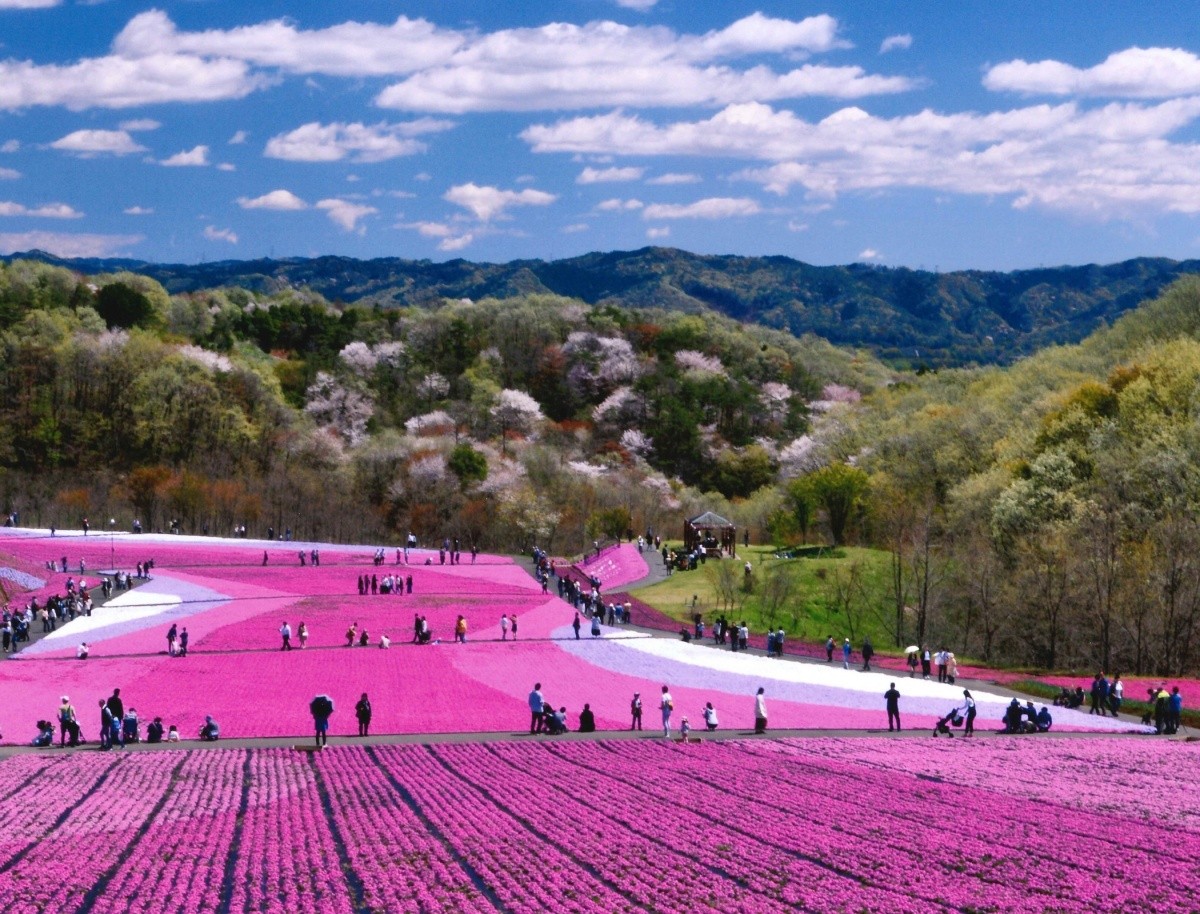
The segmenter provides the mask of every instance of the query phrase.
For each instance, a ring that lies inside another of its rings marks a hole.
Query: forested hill
[[[978,271],[939,273],[863,265],[817,267],[784,257],[701,256],[674,249],[651,247],[631,252],[596,253],[557,261],[526,260],[502,264],[384,258],[365,261],[342,257],[217,262],[192,265],[165,265],[126,260],[63,260],[41,252],[17,255],[92,273],[126,269],[155,278],[173,293],[237,285],[260,293],[307,286],[330,300],[394,306],[432,303],[444,298],[500,298],[547,292],[600,304],[692,310],[707,306],[739,320],[757,322],[798,334],[814,333],[833,342],[866,347],[895,364],[932,367],[985,363],[1005,363],[1049,345],[1076,341],[1158,293],[1181,274],[1200,271],[1200,262],[1142,258],[1105,266],[1054,267],[1005,273]]]

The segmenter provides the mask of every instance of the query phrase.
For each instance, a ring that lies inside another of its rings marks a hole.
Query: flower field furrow
[[[363,752],[353,749],[322,752],[315,762],[328,786],[332,807],[341,832],[354,838],[348,846],[352,866],[363,884],[365,904],[377,911],[465,912],[488,909],[488,905],[447,850],[396,793],[384,772]]]
[[[381,748],[377,753],[383,767],[408,788],[427,816],[446,837],[458,853],[472,865],[508,908],[514,911],[545,910],[593,913],[646,911],[646,907],[632,901],[626,893],[596,877],[586,863],[556,845],[535,840],[528,828],[486,795],[454,777],[424,749],[412,747]]]
[[[105,758],[102,762],[85,765],[71,763],[48,765],[46,771],[54,771],[49,783],[29,784],[22,790],[0,801],[0,821],[4,824],[0,834],[0,873],[9,868],[15,856],[25,853],[52,830],[55,824],[68,810],[67,802],[71,799],[89,794],[116,766],[118,759]]]
[[[351,914],[354,908],[321,807],[311,769],[298,754],[285,750],[258,750],[251,755],[249,804],[244,819],[234,868],[230,910],[274,912],[293,914]]]
[[[121,912],[177,912],[181,914],[206,914],[220,909],[223,868],[230,851],[242,785],[243,751],[190,753],[186,758],[166,804],[138,841],[137,854],[128,858],[110,880],[108,890],[97,899],[91,914],[117,914]]]
[[[10,798],[18,796],[46,775],[56,762],[63,760],[66,756],[55,756],[47,757],[28,754],[11,759],[9,764],[5,765],[5,776],[0,785],[0,815],[3,815],[4,805]]]
[[[46,785],[42,792],[55,800],[66,814],[43,840],[50,853],[26,858],[0,876],[0,909],[57,911],[77,908],[108,869],[118,864],[172,784],[172,772],[180,760],[139,753],[113,761],[84,757],[80,768],[98,768],[112,764],[101,787],[84,794],[67,792],[61,783]],[[102,772],[97,770],[90,783],[94,787],[99,783]]]
[[[829,812],[851,822],[857,814],[856,798],[865,792],[912,791],[913,777],[876,769],[867,769],[850,761],[806,758],[801,778],[818,777],[827,789]],[[1026,813],[1029,799],[1007,793],[1008,777],[1001,777],[994,781],[988,799],[989,817],[975,827],[975,837],[989,846],[1009,848],[1022,862],[1030,853],[1028,845],[1053,847],[1053,841],[1037,841],[1038,835],[1031,835]],[[1041,799],[1040,809],[1043,814],[1033,826],[1034,830],[1050,829],[1060,841],[1069,841],[1076,857],[1082,860],[1106,858],[1111,852],[1111,839],[1107,833],[1111,818],[1101,813],[1067,807],[1055,800]],[[1134,877],[1140,869],[1155,866],[1155,855],[1149,848],[1163,840],[1156,827],[1146,827],[1147,823],[1130,822],[1125,827],[1138,830],[1138,838],[1127,852],[1111,862],[1109,872],[1113,878]],[[941,776],[922,775],[917,788],[922,794],[934,794],[930,801],[946,805],[977,798],[980,790],[946,782]],[[1181,863],[1200,868],[1199,847],[1182,850]],[[1058,773],[1072,779],[1087,778],[1091,772],[1059,768]],[[902,814],[886,806],[873,812],[882,819],[896,819]],[[791,780],[797,776],[797,768],[789,765],[783,776]],[[918,831],[929,826],[923,820],[909,830]],[[756,749],[749,747],[738,747],[741,756]],[[770,762],[772,752],[765,755]]]
[[[973,751],[964,758],[962,749],[943,743],[933,752],[927,743],[902,742],[892,745],[827,740],[811,742],[808,752],[826,757],[869,761],[873,767],[907,773],[954,777],[961,784],[985,790],[1003,787],[1004,793],[1041,801],[1049,800],[1107,815],[1117,813],[1156,826],[1200,832],[1200,809],[1194,804],[1177,804],[1170,800],[1193,786],[1200,775],[1200,759],[1186,748],[1169,742],[1136,740],[1108,742],[1099,753],[1093,743],[1053,739],[1036,743],[1011,742],[1001,750]],[[1076,777],[1063,778],[1064,771],[1083,768]],[[1056,777],[1046,777],[1047,766],[1056,773]]]
[[[605,836],[617,831],[626,834],[617,866],[651,875],[657,889],[654,905],[670,911],[672,904],[761,911],[804,909],[819,897],[824,911],[860,910],[864,905],[872,909],[909,910],[909,899],[837,873],[815,861],[779,852],[773,841],[726,828],[678,800],[665,802],[620,779],[590,770],[559,756],[555,746],[531,759],[517,745],[438,747],[466,778],[495,778],[495,759],[504,760],[513,769],[505,773],[506,793],[524,808],[531,806],[522,791],[544,799],[555,814],[536,822],[557,840],[583,846],[603,846]],[[660,879],[660,871],[691,872],[692,878],[676,884]],[[537,779],[525,778],[531,760],[538,767]],[[941,910],[922,901],[920,910]],[[594,798],[603,796],[604,804],[595,804]]]
[[[803,846],[815,841],[841,866],[851,865],[857,853],[859,870],[903,878],[906,884],[956,906],[969,905],[972,894],[987,895],[1001,901],[1007,911],[1045,911],[1048,897],[1074,898],[1078,910],[1191,910],[1186,899],[1138,878],[1148,867],[1162,869],[1156,850],[1139,847],[1144,840],[1152,849],[1156,838],[1121,828],[1127,843],[1118,855],[1112,855],[1111,822],[1098,823],[1104,838],[1085,843],[1071,833],[1085,834],[1083,826],[1069,830],[1064,840],[1063,826],[1071,827],[1069,812],[1017,804],[1007,809],[1002,798],[987,797],[984,814],[963,814],[963,810],[978,808],[969,794],[956,794],[954,787],[915,780],[874,786],[865,780],[844,802],[838,798],[847,788],[829,779],[825,771],[785,765],[786,757],[781,752],[754,778],[756,745],[742,744],[732,750],[738,758],[731,768],[739,773],[733,789],[759,797],[785,783],[784,821],[807,814]],[[1182,860],[1165,864],[1182,881],[1195,867],[1186,851]],[[754,816],[759,828],[768,827],[778,812],[765,803]],[[903,836],[884,848],[886,859],[874,859],[879,835]],[[753,820],[742,821],[741,809],[724,809],[722,820],[753,827]],[[1105,879],[1082,878],[1099,859],[1105,861]],[[1007,813],[1014,817],[1007,843],[992,832],[1003,828]],[[680,774],[699,778],[702,767],[694,763]],[[656,769],[651,769],[643,786],[655,791]],[[1038,884],[1029,884],[1030,868],[1038,872]],[[699,782],[697,802],[704,802],[704,785]],[[625,748],[614,744],[608,748],[620,752]],[[669,802],[667,793],[660,793],[660,801]]]
[[[671,910],[673,905],[694,909],[710,906],[725,910],[748,906],[761,911],[786,910],[777,900],[757,896],[744,885],[743,879],[709,862],[692,859],[682,849],[687,846],[686,838],[680,845],[665,844],[646,835],[628,821],[619,820],[624,835],[620,855],[588,854],[587,859],[605,879],[618,880],[638,903],[654,910]],[[523,811],[522,816],[533,829],[558,846],[574,848],[602,848],[612,831],[611,809],[603,813],[566,790],[558,789],[553,772],[542,768],[552,760],[541,758],[536,777],[530,777],[528,767],[518,764],[499,776],[505,801]],[[434,747],[431,751],[442,759],[463,779],[485,793],[497,782],[496,759],[484,746]],[[677,882],[663,878],[663,874],[690,870],[700,875],[700,879]]]

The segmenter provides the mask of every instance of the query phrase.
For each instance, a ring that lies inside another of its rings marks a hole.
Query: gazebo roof
[[[689,524],[699,527],[731,527],[735,526],[731,522],[711,511],[708,511],[688,520]]]

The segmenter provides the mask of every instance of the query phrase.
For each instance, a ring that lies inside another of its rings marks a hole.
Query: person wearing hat
[[[631,730],[642,730],[642,701],[640,697],[640,692],[635,692],[631,702]]]
[[[842,646],[843,664],[844,669],[849,670],[850,668],[850,660],[852,652],[852,648],[849,637],[845,638]]]
[[[64,695],[61,700],[58,716],[60,727],[60,747],[66,744],[68,739],[72,747],[77,746],[79,741],[79,729],[74,708],[71,704],[68,696]]]

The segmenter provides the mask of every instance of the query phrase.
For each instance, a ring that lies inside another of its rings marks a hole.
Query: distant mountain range
[[[1065,266],[1008,272],[966,271],[939,273],[866,265],[814,266],[785,257],[702,256],[675,249],[652,247],[630,252],[595,253],[557,261],[525,260],[501,264],[385,258],[362,260],[336,256],[215,262],[191,265],[157,264],[121,259],[61,259],[37,250],[3,259],[37,259],[90,274],[124,269],[151,276],[173,293],[232,285],[260,292],[307,286],[332,301],[384,307],[429,306],[444,298],[505,298],[527,294],[548,293],[581,299],[589,303],[687,310],[714,309],[739,320],[756,322],[800,334],[813,333],[840,345],[863,346],[893,364],[930,367],[1007,362],[1048,345],[1074,342],[1158,293],[1182,274],[1200,271],[1200,261],[1140,258],[1111,265]]]

